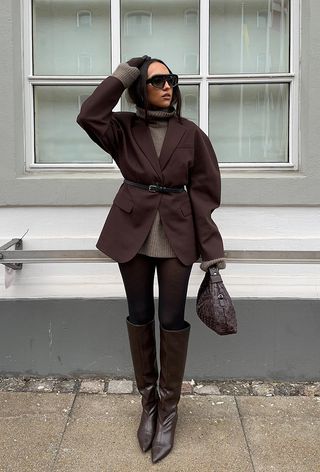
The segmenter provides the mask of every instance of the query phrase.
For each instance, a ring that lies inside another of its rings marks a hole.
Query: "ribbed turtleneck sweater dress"
[[[153,224],[147,237],[138,253],[155,257],[176,257],[168,239],[165,234],[161,221],[158,209]],[[148,125],[154,145],[157,155],[159,158],[168,125],[168,119],[175,114],[174,108],[170,111],[148,111],[148,115],[151,119]],[[136,112],[137,116],[144,118],[144,110],[137,107]]]

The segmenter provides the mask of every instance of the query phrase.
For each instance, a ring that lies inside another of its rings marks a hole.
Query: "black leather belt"
[[[185,191],[185,187],[170,187],[162,186],[158,183],[149,185],[133,182],[126,179],[124,179],[124,182],[130,185],[147,190],[151,192],[169,193],[173,192],[174,193],[179,193]]]

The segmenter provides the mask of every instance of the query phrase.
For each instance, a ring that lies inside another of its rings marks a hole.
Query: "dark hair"
[[[143,64],[140,68],[140,74],[139,76],[128,89],[128,94],[133,103],[134,103],[139,107],[145,109],[145,120],[148,124],[148,110],[150,109],[148,101],[147,92],[147,86],[146,82],[148,77],[148,68],[151,63],[155,62],[159,62],[166,66],[170,73],[173,73],[170,69],[162,60],[155,58],[151,58],[143,63]],[[181,114],[181,95],[180,90],[178,85],[173,88],[173,93],[171,105],[175,105],[176,115],[180,122]]]

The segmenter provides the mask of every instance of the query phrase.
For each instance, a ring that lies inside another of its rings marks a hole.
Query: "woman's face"
[[[173,94],[173,90],[166,81],[162,89],[156,88],[150,83],[146,84],[147,90],[148,102],[151,107],[158,108],[168,108],[171,103]],[[148,79],[156,75],[163,74],[168,74],[170,73],[168,69],[164,64],[158,62],[154,62],[149,65],[148,70]]]

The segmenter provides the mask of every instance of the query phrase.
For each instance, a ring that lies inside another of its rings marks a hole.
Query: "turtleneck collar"
[[[175,114],[175,109],[172,105],[171,107],[163,109],[164,110],[148,110],[148,117],[153,121],[162,120],[166,120],[174,116]],[[136,107],[136,115],[140,118],[144,119],[145,117],[145,111],[144,109],[137,106]]]

